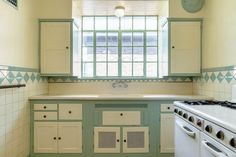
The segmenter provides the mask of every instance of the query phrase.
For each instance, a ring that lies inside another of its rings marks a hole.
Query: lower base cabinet
[[[81,153],[82,151],[82,123],[80,122],[34,122],[34,152],[37,153]]]
[[[149,128],[147,127],[123,127],[122,132],[120,130],[122,129],[119,127],[95,127],[94,130],[94,152],[97,153],[122,153],[120,152],[127,153],[148,153],[149,151]],[[124,146],[121,152],[120,146]],[[120,134],[122,133],[122,139],[120,135]]]

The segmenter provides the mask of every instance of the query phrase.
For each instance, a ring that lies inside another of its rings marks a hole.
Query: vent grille
[[[4,0],[6,1],[15,7],[18,7],[18,0]]]

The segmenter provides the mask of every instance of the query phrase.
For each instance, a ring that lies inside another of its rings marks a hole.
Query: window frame
[[[84,79],[105,79],[138,79],[158,79],[159,77],[159,67],[158,62],[159,52],[158,43],[159,39],[158,28],[158,15],[130,15],[124,17],[131,17],[132,19],[132,29],[126,29],[122,30],[121,27],[121,18],[118,19],[119,23],[119,29],[115,30],[108,29],[108,18],[111,17],[116,17],[113,15],[106,16],[108,15],[95,16],[85,15],[87,16],[82,16],[81,23],[81,78]],[[99,47],[106,47],[106,50],[110,47],[117,47],[118,51],[118,61],[108,61],[108,55],[107,50],[106,53],[106,61],[97,61],[96,58],[96,48]],[[96,33],[106,33],[106,38],[108,33],[118,33],[118,45],[116,46],[108,46],[108,42],[106,40],[106,46],[97,46],[96,43]],[[132,41],[132,46],[122,46],[122,33],[132,33],[132,40],[135,32],[136,33],[143,33],[143,46],[134,46],[133,44],[133,40]],[[146,45],[146,34],[149,32],[155,32],[157,35],[157,42],[155,46]],[[130,61],[122,61],[122,48],[124,47],[132,47],[132,60]],[[104,30],[96,30],[95,27],[95,18],[97,17],[102,17],[106,18],[106,29]],[[134,24],[134,17],[144,17],[145,27],[143,30],[135,30],[133,26]],[[93,60],[91,61],[83,61],[83,48],[85,47],[89,47],[93,48]],[[134,61],[133,58],[133,48],[136,47],[142,47],[143,49],[143,61]],[[118,76],[108,76],[108,64],[108,63],[117,62],[118,64]],[[152,30],[146,29],[146,17],[155,17],[157,20],[157,28]],[[132,76],[122,76],[122,63],[125,63],[128,62],[132,64]],[[156,50],[157,56],[156,61],[147,61],[147,48],[150,48],[148,47],[153,47],[157,49],[157,52]],[[157,68],[156,75],[155,77],[147,77],[147,63],[155,63]],[[96,64],[99,63],[106,63],[106,74],[107,76],[97,76],[96,71]],[[93,30],[84,30],[83,27],[83,21],[84,17],[89,17],[93,18]],[[133,76],[134,71],[133,68],[134,63],[143,63],[143,76]],[[84,72],[83,67],[84,69],[84,63],[92,63],[93,65],[93,76],[89,77],[84,76]],[[84,46],[83,44],[84,40],[83,35],[85,33],[93,33],[93,45],[91,46]]]

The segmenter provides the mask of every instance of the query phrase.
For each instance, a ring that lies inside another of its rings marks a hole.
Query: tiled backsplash
[[[0,89],[0,157],[27,157],[29,153],[29,139],[30,135],[29,122],[30,117],[29,110],[30,109],[28,99],[29,96],[40,94],[44,94],[48,93],[48,88],[47,79],[41,78],[36,70],[32,69],[18,68],[14,67],[0,66],[0,85],[5,85],[21,83],[25,83],[27,87],[19,88]]]
[[[232,85],[235,84],[236,84],[236,66],[227,66],[229,67],[214,68],[208,69],[204,69],[201,77],[197,77],[193,79],[193,93],[196,94],[211,96],[217,100],[226,100],[230,101],[231,99],[231,95]]]

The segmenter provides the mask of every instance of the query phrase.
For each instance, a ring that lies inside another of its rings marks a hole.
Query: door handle
[[[204,140],[204,141],[201,142],[204,147],[205,148],[206,148],[208,152],[209,152],[216,157],[228,157],[228,155],[224,152],[220,150],[220,149],[216,147],[212,144],[209,142]]]
[[[176,123],[181,129],[183,131],[189,136],[193,138],[195,138],[196,133],[194,132],[186,126],[182,125],[177,122]]]

